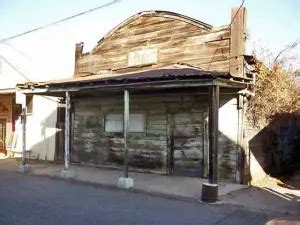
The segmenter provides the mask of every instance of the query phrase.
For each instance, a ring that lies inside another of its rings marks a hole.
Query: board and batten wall
[[[169,128],[171,115],[178,115],[174,117],[176,123],[180,125],[189,124],[188,131],[180,128],[179,132],[189,132],[196,135],[196,138],[190,138],[188,143],[182,143],[179,139],[174,144],[174,162],[180,163],[183,159],[183,155],[187,157],[195,155],[192,151],[196,150],[202,152],[196,156],[202,157],[204,163],[204,167],[207,167],[208,143],[207,145],[207,121],[208,111],[207,94],[193,94],[187,93],[165,94],[157,94],[147,95],[138,95],[132,94],[130,97],[130,113],[144,113],[146,119],[145,132],[137,133],[130,133],[128,138],[129,156],[129,165],[133,168],[139,168],[163,173],[167,173],[168,167],[168,157],[170,157],[170,142],[169,140],[172,135]],[[112,97],[74,98],[72,102],[74,113],[72,124],[72,161],[81,163],[108,166],[122,167],[123,163],[123,145],[124,141],[122,132],[118,133],[105,132],[105,115],[109,113],[123,113],[123,95]],[[237,155],[238,148],[237,144],[238,128],[237,95],[233,94],[221,94],[220,99],[219,150],[219,174],[221,179],[236,182]],[[207,173],[207,168],[204,168],[204,177]]]

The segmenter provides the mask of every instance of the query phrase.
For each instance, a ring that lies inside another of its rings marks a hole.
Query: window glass
[[[107,114],[105,120],[105,131],[108,132],[122,132],[123,130],[123,115],[121,114]]]
[[[123,132],[123,114],[107,114],[105,117],[105,131],[108,132]],[[143,114],[130,114],[130,116],[129,121],[130,119],[129,126],[129,132],[144,132],[145,120],[145,115]]]
[[[144,132],[144,114],[130,114],[130,118],[129,129],[130,132]]]

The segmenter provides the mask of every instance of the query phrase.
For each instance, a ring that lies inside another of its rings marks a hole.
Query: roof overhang
[[[8,89],[0,89],[0,95],[4,95],[15,94],[16,90],[15,88],[10,88]]]
[[[130,83],[108,84],[99,84],[87,83],[79,85],[77,84],[70,85],[63,87],[56,87],[38,88],[20,89],[21,92],[25,94],[36,94],[54,96],[64,96],[64,92],[68,91],[71,92],[78,92],[90,90],[91,91],[117,91],[125,89],[134,90],[145,90],[164,89],[187,88],[192,88],[213,86],[217,86],[226,88],[239,89],[243,89],[247,88],[247,83],[235,81],[230,80],[221,78],[214,78],[210,79],[186,79],[166,80],[156,81],[142,82]]]
[[[193,88],[211,86],[216,85],[222,87],[236,89],[245,89],[249,83],[249,82],[234,80],[228,73],[213,71],[206,71],[199,68],[187,66],[174,67],[163,68],[147,71],[142,71],[133,73],[119,74],[111,75],[113,74],[101,74],[83,77],[77,77],[66,80],[58,80],[45,82],[18,84],[17,87],[22,93],[31,94],[35,94],[59,96],[63,96],[66,91],[74,92],[91,91],[119,91],[124,89],[139,90],[169,89],[180,88]]]

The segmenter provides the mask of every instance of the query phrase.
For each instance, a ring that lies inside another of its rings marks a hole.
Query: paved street
[[[148,224],[161,224],[165,225],[170,224],[174,225],[181,224],[228,224],[232,225],[237,224],[263,224],[270,219],[280,215],[262,211],[251,211],[244,208],[228,205],[212,205],[204,203],[196,203],[159,197],[119,190],[98,187],[61,180],[31,176],[9,171],[0,170],[0,225],[51,225],[49,224],[77,225],[82,224],[87,225],[91,224],[104,225],[137,224],[137,225]]]

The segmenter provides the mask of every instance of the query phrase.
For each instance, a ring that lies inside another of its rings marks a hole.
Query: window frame
[[[124,131],[124,115],[123,113],[113,112],[107,112],[109,113],[105,113],[103,117],[104,131],[106,133],[123,133]],[[122,127],[121,131],[108,131],[106,130],[107,126],[107,115],[121,115],[122,117]],[[137,114],[138,115],[142,115],[143,121],[143,130],[139,131],[131,131],[129,127],[128,132],[131,133],[145,133],[146,131],[146,123],[147,125],[146,118],[146,113],[142,112],[133,112],[129,114],[131,115],[129,116]]]

